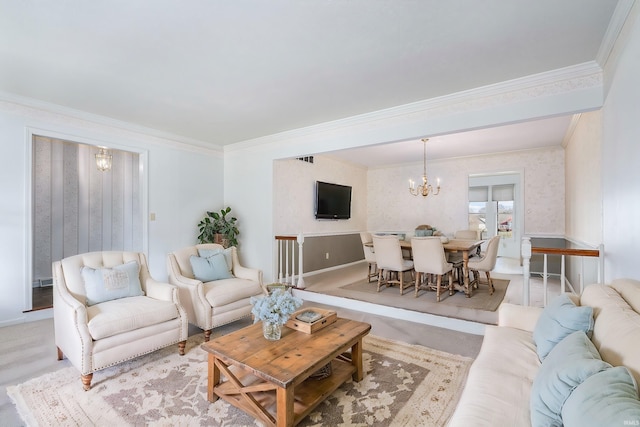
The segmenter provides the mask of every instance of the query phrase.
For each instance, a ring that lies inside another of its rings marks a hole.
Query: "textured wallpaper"
[[[368,170],[368,206],[367,227],[371,230],[406,231],[414,230],[417,225],[428,224],[448,234],[468,227],[467,207],[469,174],[497,174],[505,172],[523,172],[524,200],[524,234],[564,234],[564,153],[562,148],[550,148],[491,155],[432,161],[428,161],[428,182],[435,184],[437,177],[441,179],[441,192],[438,196],[418,197],[412,196],[408,190],[408,179],[420,180],[422,173],[421,163]]]
[[[336,233],[365,230],[384,231],[412,231],[419,224],[429,224],[448,234],[453,234],[455,230],[468,228],[467,207],[468,178],[470,174],[486,174],[508,172],[523,172],[524,198],[524,234],[540,234],[563,235],[565,219],[564,214],[564,150],[560,148],[551,148],[428,162],[428,181],[435,184],[437,177],[441,179],[442,190],[438,196],[418,197],[410,195],[408,188],[408,179],[419,180],[422,174],[421,158],[415,163],[368,170],[323,156],[316,156],[314,165],[297,160],[278,160],[274,164],[275,220],[275,234],[320,233]],[[347,221],[318,221],[313,218],[314,190],[315,179],[353,186],[352,219]]]
[[[327,234],[360,231],[366,229],[367,211],[367,173],[366,169],[325,156],[314,156],[314,163],[309,163],[294,159],[278,160],[274,162],[274,230],[276,235],[295,235],[299,233],[312,234]],[[314,216],[315,190],[315,184],[316,180],[338,184],[352,186],[351,220],[316,220]]]

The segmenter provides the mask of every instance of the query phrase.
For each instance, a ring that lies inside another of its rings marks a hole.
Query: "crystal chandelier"
[[[95,154],[96,166],[101,171],[110,171],[112,166],[112,155],[106,147],[99,147],[99,150],[97,154]]]
[[[426,152],[426,144],[429,138],[422,138],[424,154],[423,167],[422,184],[416,187],[415,181],[409,179],[409,190],[412,195],[416,196],[421,195],[425,197],[429,195],[429,194],[438,195],[440,190],[440,181],[438,177],[437,182],[437,191],[433,192],[432,186],[428,184],[426,168],[427,161]]]

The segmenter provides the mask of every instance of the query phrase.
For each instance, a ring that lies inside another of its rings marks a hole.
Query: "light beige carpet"
[[[206,400],[207,353],[199,348],[203,338],[199,335],[190,338],[187,344],[187,354],[181,358],[173,346],[96,373],[91,390],[83,392],[78,371],[71,367],[59,370],[8,388],[8,394],[15,404],[20,415],[28,426],[182,426],[251,426],[262,425],[241,411],[221,400],[211,403]],[[462,389],[472,359],[417,346],[405,344],[367,335],[363,346],[364,380],[358,383],[347,382],[323,402],[299,426],[367,425],[430,426],[443,426],[452,414]]]
[[[377,293],[377,282],[369,283],[365,278],[356,282],[337,288],[325,291],[327,294],[399,308],[438,315],[491,324],[497,324],[497,309],[504,298],[510,280],[493,279],[495,290],[490,296],[488,285],[481,283],[478,289],[474,289],[471,297],[467,298],[463,292],[456,292],[451,297],[447,291],[442,292],[440,302],[436,302],[436,292],[421,289],[416,298],[414,288],[405,289],[404,295],[400,295],[398,286],[384,287]]]

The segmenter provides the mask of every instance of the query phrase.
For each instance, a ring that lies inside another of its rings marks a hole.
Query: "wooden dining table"
[[[445,252],[454,253],[461,253],[463,258],[463,283],[459,284],[467,297],[471,296],[468,262],[471,254],[477,250],[484,241],[483,240],[452,239],[442,245],[445,251]],[[401,249],[411,251],[411,242],[406,240],[400,240]],[[366,246],[373,246],[373,242],[368,242]]]

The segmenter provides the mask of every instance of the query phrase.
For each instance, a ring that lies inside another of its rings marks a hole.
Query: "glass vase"
[[[263,333],[264,337],[268,340],[275,341],[280,339],[281,335],[282,325],[278,323],[275,323],[263,321]]]

